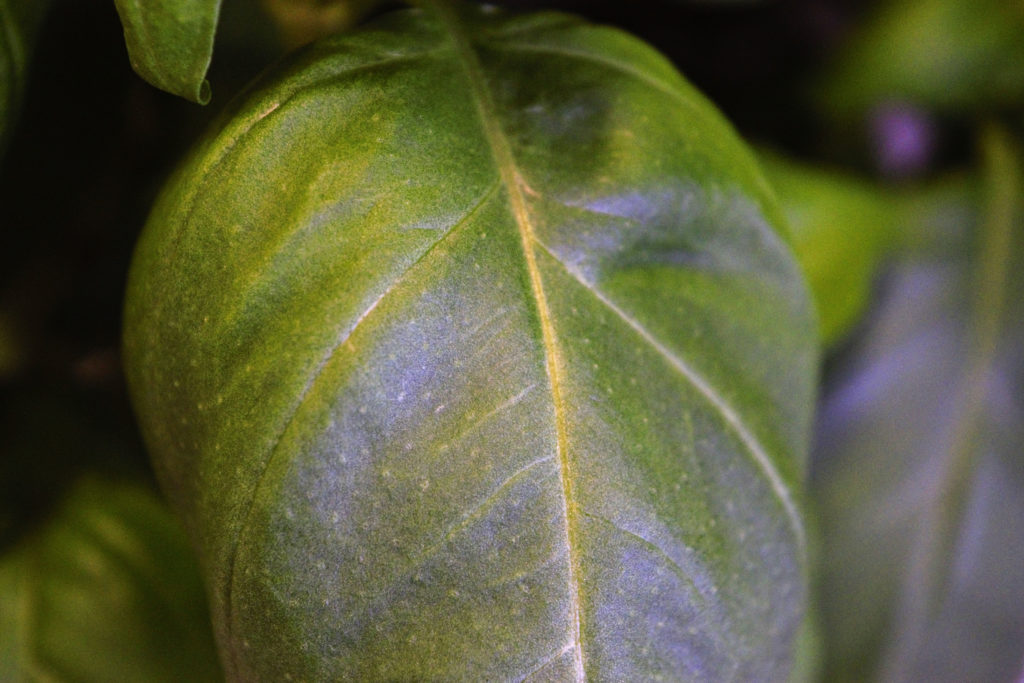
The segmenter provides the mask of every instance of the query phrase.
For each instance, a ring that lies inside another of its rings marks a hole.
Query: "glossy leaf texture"
[[[929,110],[951,113],[966,113],[1024,103],[1024,42],[1020,38],[1024,29],[1024,7],[1021,3],[998,0],[885,0],[872,9],[869,17],[851,38],[823,79],[820,99],[825,109],[841,116],[860,115],[873,107],[897,101],[911,103]]]
[[[825,345],[832,345],[849,333],[866,312],[878,268],[883,259],[900,239],[905,199],[892,192],[845,173],[806,166],[773,153],[761,153],[766,174],[778,197],[792,232],[794,249],[806,275],[817,305],[820,337]]]
[[[1024,385],[1024,310],[1021,305],[1024,288],[1024,204],[1020,150],[1001,134],[989,134],[987,188],[977,225],[961,225],[961,241],[946,252],[906,257],[890,278],[886,299],[844,370],[842,379],[824,398],[813,488],[822,514],[824,622],[830,656],[827,680],[948,681],[1015,679],[1024,659],[1024,537],[1018,520],[1024,518]]]
[[[2,153],[15,117],[20,106],[29,59],[37,30],[43,19],[49,4],[49,0],[0,0],[0,153]]]
[[[643,680],[653,678],[781,679],[789,669],[805,599],[805,536],[798,504],[816,361],[812,308],[788,246],[778,232],[779,213],[751,156],[719,114],[654,51],[624,33],[555,13],[509,18],[490,9],[431,7],[390,14],[364,31],[318,44],[262,81],[184,165],[161,196],[136,252],[126,307],[126,364],[133,400],[159,475],[201,550],[228,677],[239,679]]]
[[[141,485],[86,478],[73,487],[54,515],[37,531],[0,555],[0,680],[12,683],[23,681],[222,681],[198,571],[182,528],[162,501]]]
[[[201,104],[206,104],[212,96],[206,74],[211,60],[221,1],[217,0],[114,0],[123,26],[130,61],[135,71],[153,85],[163,90]]]

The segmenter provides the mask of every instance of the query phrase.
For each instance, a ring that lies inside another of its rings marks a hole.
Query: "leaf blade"
[[[221,4],[220,0],[162,0],[142,2],[138,0],[116,0],[115,4],[123,26],[130,60],[134,70],[151,84],[163,90],[200,104],[208,104],[211,94],[206,75],[212,57],[214,40]]]
[[[253,96],[167,191],[137,254],[127,311],[126,352],[135,400],[164,484],[185,514],[207,557],[217,631],[233,677],[300,675],[323,678],[487,677],[549,673],[606,678],[726,671],[777,676],[786,669],[802,606],[804,561],[792,517],[720,408],[730,404],[787,487],[798,486],[815,358],[806,293],[772,220],[777,212],[749,155],[703,100],[677,75],[667,91],[610,64],[502,47],[526,33],[673,74],[667,62],[630,38],[556,14],[505,20],[468,10],[458,17],[480,73],[474,95],[465,50],[452,49],[449,30],[429,13],[396,13],[375,29],[324,44]],[[664,351],[701,359],[700,375],[721,397],[717,405],[666,366]],[[562,263],[571,263],[663,346],[654,347],[575,280]],[[741,616],[738,595],[761,595],[752,618]],[[683,189],[644,170],[644,164],[664,166]],[[638,610],[633,632],[620,622],[630,604]],[[679,98],[692,103],[693,117],[679,122]],[[654,143],[649,128],[668,131],[669,146]],[[629,207],[615,204],[619,192],[639,195]],[[540,68],[550,83],[521,77]],[[750,495],[726,498],[727,483]],[[738,316],[754,300],[761,312]]]

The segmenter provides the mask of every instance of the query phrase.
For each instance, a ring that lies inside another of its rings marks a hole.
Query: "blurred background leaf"
[[[829,158],[870,168],[890,180],[924,177],[952,161],[961,164],[969,161],[975,125],[981,118],[1007,115],[1024,107],[1024,3],[1004,0],[878,0],[858,4],[852,20],[840,29],[836,49],[821,60],[826,66],[803,85],[810,107],[816,111],[818,148]]]
[[[37,31],[50,4],[49,0],[0,0],[0,155],[5,148],[10,128],[19,108],[28,69],[28,63],[32,54]]]
[[[1019,149],[1003,133],[990,131],[985,138],[985,195],[978,220],[961,225],[961,241],[951,240],[947,249],[907,253],[889,275],[882,302],[866,331],[835,374],[838,378],[824,396],[811,488],[821,513],[824,545],[821,598],[828,656],[827,680],[949,681],[1010,680],[1020,672],[1024,625],[1024,533],[1019,521],[1024,518],[1024,295],[1024,190]]]
[[[887,261],[910,252],[927,253],[945,252],[962,241],[963,226],[976,218],[979,197],[978,180],[971,174],[957,173],[907,186],[888,184],[819,163],[800,162],[766,149],[760,153],[761,164],[779,200],[791,228],[793,247],[806,275],[818,307],[821,342],[831,350],[852,333],[875,301],[877,280]]]
[[[384,0],[261,0],[267,12],[279,29],[282,41],[289,50],[338,32],[351,29],[379,5],[383,4]]]
[[[11,682],[49,680],[94,682],[125,681],[222,681],[200,579],[181,527],[151,489],[133,483],[87,478],[78,482],[45,525],[0,556],[0,680]]]
[[[925,109],[949,113],[970,114],[1022,103],[1024,93],[1024,3],[1009,0],[885,0],[876,4],[840,52],[833,67],[822,78],[822,105],[838,116],[859,115],[884,102],[907,102]]]
[[[789,683],[810,683],[820,680],[824,659],[822,635],[817,610],[809,609],[806,615],[800,631],[797,636],[795,647],[794,666],[788,679]]]
[[[902,226],[898,198],[892,191],[845,173],[798,163],[777,154],[765,152],[761,154],[762,167],[776,192],[791,229],[794,248],[810,284],[818,309],[820,338],[829,347],[850,331],[867,309],[876,272],[881,259],[897,240]]]
[[[149,476],[147,463],[130,418],[123,413],[120,405],[107,399],[99,388],[86,386],[73,387],[56,382],[37,379],[30,382],[18,382],[0,394],[0,440],[3,450],[0,460],[0,552],[24,535],[60,501],[68,487],[88,472],[142,478]],[[117,365],[117,357],[95,357],[79,370],[85,373],[110,373],[111,369],[102,365]]]

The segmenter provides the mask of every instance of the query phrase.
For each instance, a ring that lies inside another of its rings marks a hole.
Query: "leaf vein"
[[[482,207],[494,196],[499,184],[496,180],[467,213],[440,236],[414,261],[404,269],[392,283],[341,333],[336,341],[318,363],[304,387],[275,439],[254,487],[228,559],[225,593],[225,611],[228,615],[228,628],[230,632],[234,619],[232,597],[236,574],[236,561],[241,538],[251,524],[256,502],[267,475],[285,437],[327,366],[343,346],[389,295],[407,279],[408,275],[443,243],[458,232],[459,228],[469,223]]]
[[[525,267],[537,312],[546,370],[550,387],[554,414],[555,438],[559,477],[564,505],[565,541],[568,550],[567,581],[570,600],[570,617],[576,645],[574,665],[576,680],[583,681],[586,677],[582,644],[583,628],[576,532],[578,512],[567,442],[566,410],[562,393],[562,359],[547,300],[545,288],[536,260],[534,232],[524,192],[524,181],[517,166],[509,141],[501,126],[487,79],[470,38],[462,28],[454,9],[442,0],[429,0],[440,22],[450,35],[456,57],[462,64],[495,165],[508,192],[508,201],[520,238]]]
[[[553,460],[553,456],[545,456],[529,463],[510,475],[481,501],[463,515],[458,521],[447,528],[441,537],[413,558],[402,572],[390,579],[386,585],[376,590],[376,598],[363,605],[359,611],[364,614],[372,610],[374,606],[390,596],[393,588],[438,554],[443,546],[484,516],[487,511],[499,500],[502,493],[536,467],[542,464]],[[357,612],[353,611],[350,615],[351,619],[355,620]]]
[[[751,430],[747,428],[738,414],[719,392],[699,373],[688,363],[678,356],[642,325],[585,278],[576,270],[555,254],[546,244],[535,238],[537,244],[574,280],[653,348],[664,360],[710,403],[736,435],[768,481],[773,493],[785,511],[802,554],[806,560],[806,534],[791,493],[771,459]]]
[[[661,546],[638,533],[625,528],[609,518],[581,510],[582,515],[610,526],[621,533],[640,542],[645,547],[653,551],[667,561],[673,572],[691,586],[698,597],[704,602],[704,597],[692,576],[686,572],[682,566]]]
[[[223,164],[234,149],[253,134],[258,126],[283,111],[283,107],[294,99],[316,88],[348,79],[355,73],[405,61],[411,61],[432,54],[436,51],[426,51],[409,55],[393,56],[376,61],[357,65],[301,85],[286,94],[283,98],[276,99],[265,106],[256,114],[250,117],[240,131],[219,143],[221,147],[211,160],[194,173],[189,184],[190,192],[181,203],[186,206],[180,229],[176,231],[171,240],[172,247],[176,247],[183,235],[187,231],[198,202],[198,196],[201,188],[215,171]]]
[[[439,450],[442,451],[449,449],[453,444],[457,443],[482,425],[502,412],[510,409],[523,400],[538,384],[532,383],[510,398],[509,398],[482,416],[466,427],[445,444],[441,446]]]
[[[599,65],[632,77],[641,81],[676,100],[692,111],[698,111],[694,104],[681,92],[668,83],[646,72],[621,61],[586,51],[553,46],[511,42],[502,42],[499,46],[511,51],[550,54],[573,58]]]
[[[558,650],[547,657],[536,666],[520,678],[517,683],[524,683],[532,678],[556,661],[575,648],[575,643],[569,642]]]
[[[442,546],[483,516],[500,498],[503,492],[518,481],[531,470],[547,462],[553,461],[553,456],[543,456],[523,466],[509,476],[481,501],[468,511],[463,514],[459,522],[448,529],[443,536],[421,553],[417,558],[414,566],[418,566],[438,552]]]

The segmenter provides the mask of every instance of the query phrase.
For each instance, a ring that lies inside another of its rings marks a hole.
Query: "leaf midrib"
[[[443,0],[427,0],[451,40],[458,60],[464,71],[496,166],[509,197],[509,202],[519,233],[527,272],[537,312],[555,416],[556,438],[556,456],[564,505],[566,540],[568,552],[568,584],[573,626],[574,664],[577,681],[585,680],[583,656],[580,599],[578,544],[579,511],[573,488],[572,470],[567,451],[566,407],[563,394],[562,359],[535,250],[537,242],[523,190],[523,181],[507,138],[499,123],[494,102],[475,51],[454,10]]]

